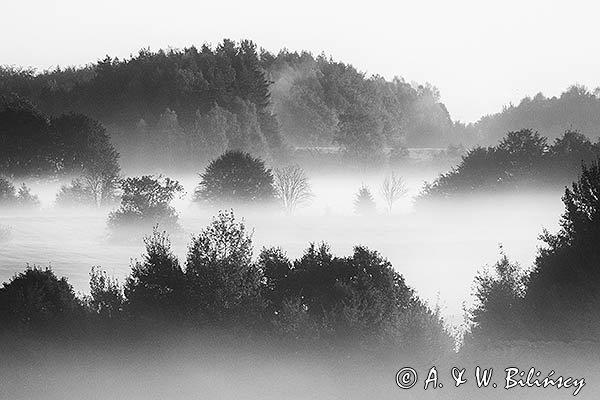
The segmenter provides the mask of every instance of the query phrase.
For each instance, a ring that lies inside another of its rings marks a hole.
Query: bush
[[[81,311],[81,303],[76,297],[72,287],[65,278],[58,279],[50,268],[42,269],[36,266],[30,267],[28,266],[26,270],[16,275],[0,289],[0,318],[3,327],[13,329],[17,331],[49,331],[66,330],[70,327],[74,326]]]
[[[238,151],[228,151],[218,158],[210,162],[205,171],[201,175],[201,181],[195,192],[195,200],[216,205],[249,204],[258,204],[272,201],[276,198],[273,184],[273,176],[270,169],[266,168],[264,163],[261,159],[252,157],[250,154]]]
[[[148,228],[157,224],[166,229],[175,230],[180,229],[178,223],[178,216],[175,210],[170,204],[173,199],[184,191],[180,183],[167,177],[144,175],[146,176],[128,178],[121,181],[122,196],[120,207],[109,214],[109,226],[114,229],[131,228]]]

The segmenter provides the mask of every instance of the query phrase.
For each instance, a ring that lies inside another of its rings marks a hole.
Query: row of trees
[[[532,270],[523,271],[504,254],[492,269],[482,272],[476,279],[476,304],[469,314],[473,327],[467,342],[485,344],[516,340],[572,341],[576,340],[597,341],[600,334],[600,319],[597,312],[600,302],[600,249],[598,242],[600,235],[600,164],[596,161],[584,166],[578,180],[565,190],[563,198],[565,209],[560,221],[560,230],[555,234],[545,231],[540,238],[545,244],[539,251]]]
[[[89,321],[92,330],[107,327],[117,328],[131,325],[144,327],[157,326],[203,328],[222,328],[235,331],[255,331],[297,340],[321,341],[332,344],[339,342],[404,349],[420,349],[429,352],[452,350],[452,342],[439,316],[425,305],[405,283],[403,278],[380,253],[358,246],[350,257],[335,257],[325,244],[309,246],[302,257],[294,261],[290,260],[280,248],[263,248],[257,258],[253,258],[252,238],[243,223],[237,220],[232,212],[220,212],[209,226],[191,239],[184,264],[173,254],[168,236],[156,229],[145,241],[146,251],[141,260],[133,262],[130,273],[123,286],[98,268],[91,269],[90,296],[78,298],[65,278],[58,279],[50,269],[29,268],[14,277],[0,289],[0,328],[18,331],[49,332],[75,326],[75,321]]]
[[[509,132],[497,146],[475,148],[468,151],[459,165],[446,174],[442,174],[435,180],[425,186],[420,199],[435,198],[447,198],[477,192],[519,188],[560,187],[575,179],[583,163],[588,163],[600,156],[600,142],[594,144],[584,135],[575,131],[567,131],[549,146],[547,138],[529,129]]]
[[[573,85],[568,88],[559,96],[547,97],[540,93],[532,97],[524,97],[518,105],[511,104],[503,108],[502,112],[482,117],[478,122],[466,126],[466,130],[470,131],[470,135],[478,138],[483,143],[491,144],[501,139],[506,132],[520,129],[526,127],[545,133],[550,139],[558,138],[567,130],[575,130],[588,133],[593,140],[600,140],[600,87],[592,90],[580,85]]]
[[[238,151],[228,151],[212,161],[201,175],[201,181],[195,191],[194,197],[195,201],[216,208],[227,206],[267,206],[278,200],[286,211],[290,213],[300,206],[307,203],[312,197],[312,192],[305,172],[300,167],[293,165],[273,170],[266,167],[264,161],[247,153]],[[157,223],[171,230],[179,230],[177,213],[170,203],[174,198],[185,194],[183,186],[177,181],[166,177],[145,175],[138,177],[132,177],[121,180],[120,188],[122,193],[119,208],[109,214],[109,226],[117,231],[125,228],[146,229]]]

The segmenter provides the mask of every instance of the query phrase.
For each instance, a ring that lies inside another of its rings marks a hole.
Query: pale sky
[[[237,40],[248,38],[272,52],[285,47],[291,50],[309,50],[316,54],[323,52],[337,60],[350,63],[367,74],[379,74],[390,79],[396,75],[421,83],[428,82],[438,87],[453,119],[471,122],[486,114],[497,112],[509,102],[517,103],[523,96],[542,92],[548,96],[558,95],[571,84],[578,83],[593,88],[600,86],[599,3],[594,1],[508,0],[500,1],[470,0],[438,1],[429,0],[389,1],[374,0],[357,2],[347,1],[304,0],[297,2],[262,0],[229,1],[145,0],[42,0],[22,1],[0,0],[0,64],[27,66],[43,69],[55,66],[80,65],[95,61],[107,55],[125,57],[145,46],[155,50],[169,46],[179,48],[206,43],[214,44],[225,38]]]

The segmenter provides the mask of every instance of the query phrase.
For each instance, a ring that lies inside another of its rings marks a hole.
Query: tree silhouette
[[[178,216],[175,210],[170,204],[173,199],[184,192],[183,186],[178,182],[167,177],[147,175],[139,177],[130,177],[121,181],[122,194],[120,207],[109,214],[109,226],[114,229],[130,227],[147,227],[159,224],[163,228],[179,230]]]
[[[172,253],[170,240],[166,232],[160,231],[155,227],[152,234],[144,239],[146,251],[142,261],[136,261],[131,268],[131,273],[127,278],[124,290],[127,308],[134,318],[139,318],[169,322],[181,321],[185,316],[187,304],[185,300],[185,282],[184,275],[176,256]]]
[[[258,204],[274,200],[275,195],[271,170],[266,168],[264,163],[261,159],[252,157],[250,154],[238,151],[229,151],[218,158],[210,162],[206,169],[201,175],[201,181],[195,192],[195,200],[207,202],[214,205],[233,204]]]
[[[42,269],[36,266],[30,267],[28,266],[26,270],[16,275],[0,289],[0,318],[3,327],[10,327],[15,330],[22,329],[26,331],[49,331],[67,329],[77,323],[76,319],[81,310],[81,303],[76,297],[72,287],[65,278],[58,279],[50,268]]]
[[[252,261],[252,240],[243,223],[236,221],[233,211],[229,212],[221,211],[208,227],[193,238],[188,250],[186,265],[186,276],[188,284],[190,306],[194,315],[201,321],[208,323],[227,324],[237,322],[257,323],[262,308],[261,285],[261,272]]]

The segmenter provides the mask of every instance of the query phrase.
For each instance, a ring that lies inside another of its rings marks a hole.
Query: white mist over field
[[[471,303],[472,282],[477,271],[499,259],[499,244],[511,259],[519,262],[523,268],[529,268],[534,260],[543,228],[555,232],[563,209],[559,193],[536,193],[471,197],[467,200],[422,209],[414,207],[413,198],[421,189],[424,181],[434,179],[435,173],[414,173],[403,176],[410,192],[395,205],[391,216],[384,209],[380,189],[384,173],[320,174],[313,173],[309,176],[314,196],[312,203],[290,216],[276,208],[264,211],[237,211],[236,216],[245,220],[247,227],[254,230],[255,255],[265,246],[280,246],[292,258],[300,257],[310,242],[327,242],[336,256],[350,255],[353,246],[361,244],[378,251],[391,261],[397,271],[403,274],[408,284],[432,306],[438,305],[449,322],[458,325],[462,322],[463,306]],[[60,184],[27,182],[42,201],[42,210],[34,212],[0,211],[0,225],[10,227],[9,237],[0,242],[0,281],[5,282],[28,264],[52,267],[59,276],[66,276],[77,292],[89,292],[89,268],[98,265],[122,281],[129,272],[131,259],[139,258],[144,249],[141,237],[125,242],[110,241],[106,222],[109,210],[58,210],[52,205]],[[181,181],[187,192],[185,198],[174,201],[184,232],[172,236],[175,252],[183,261],[190,236],[205,228],[216,211],[191,202],[198,176],[172,176]],[[361,218],[353,213],[353,203],[357,190],[364,184],[370,188],[378,207],[378,216]]]

